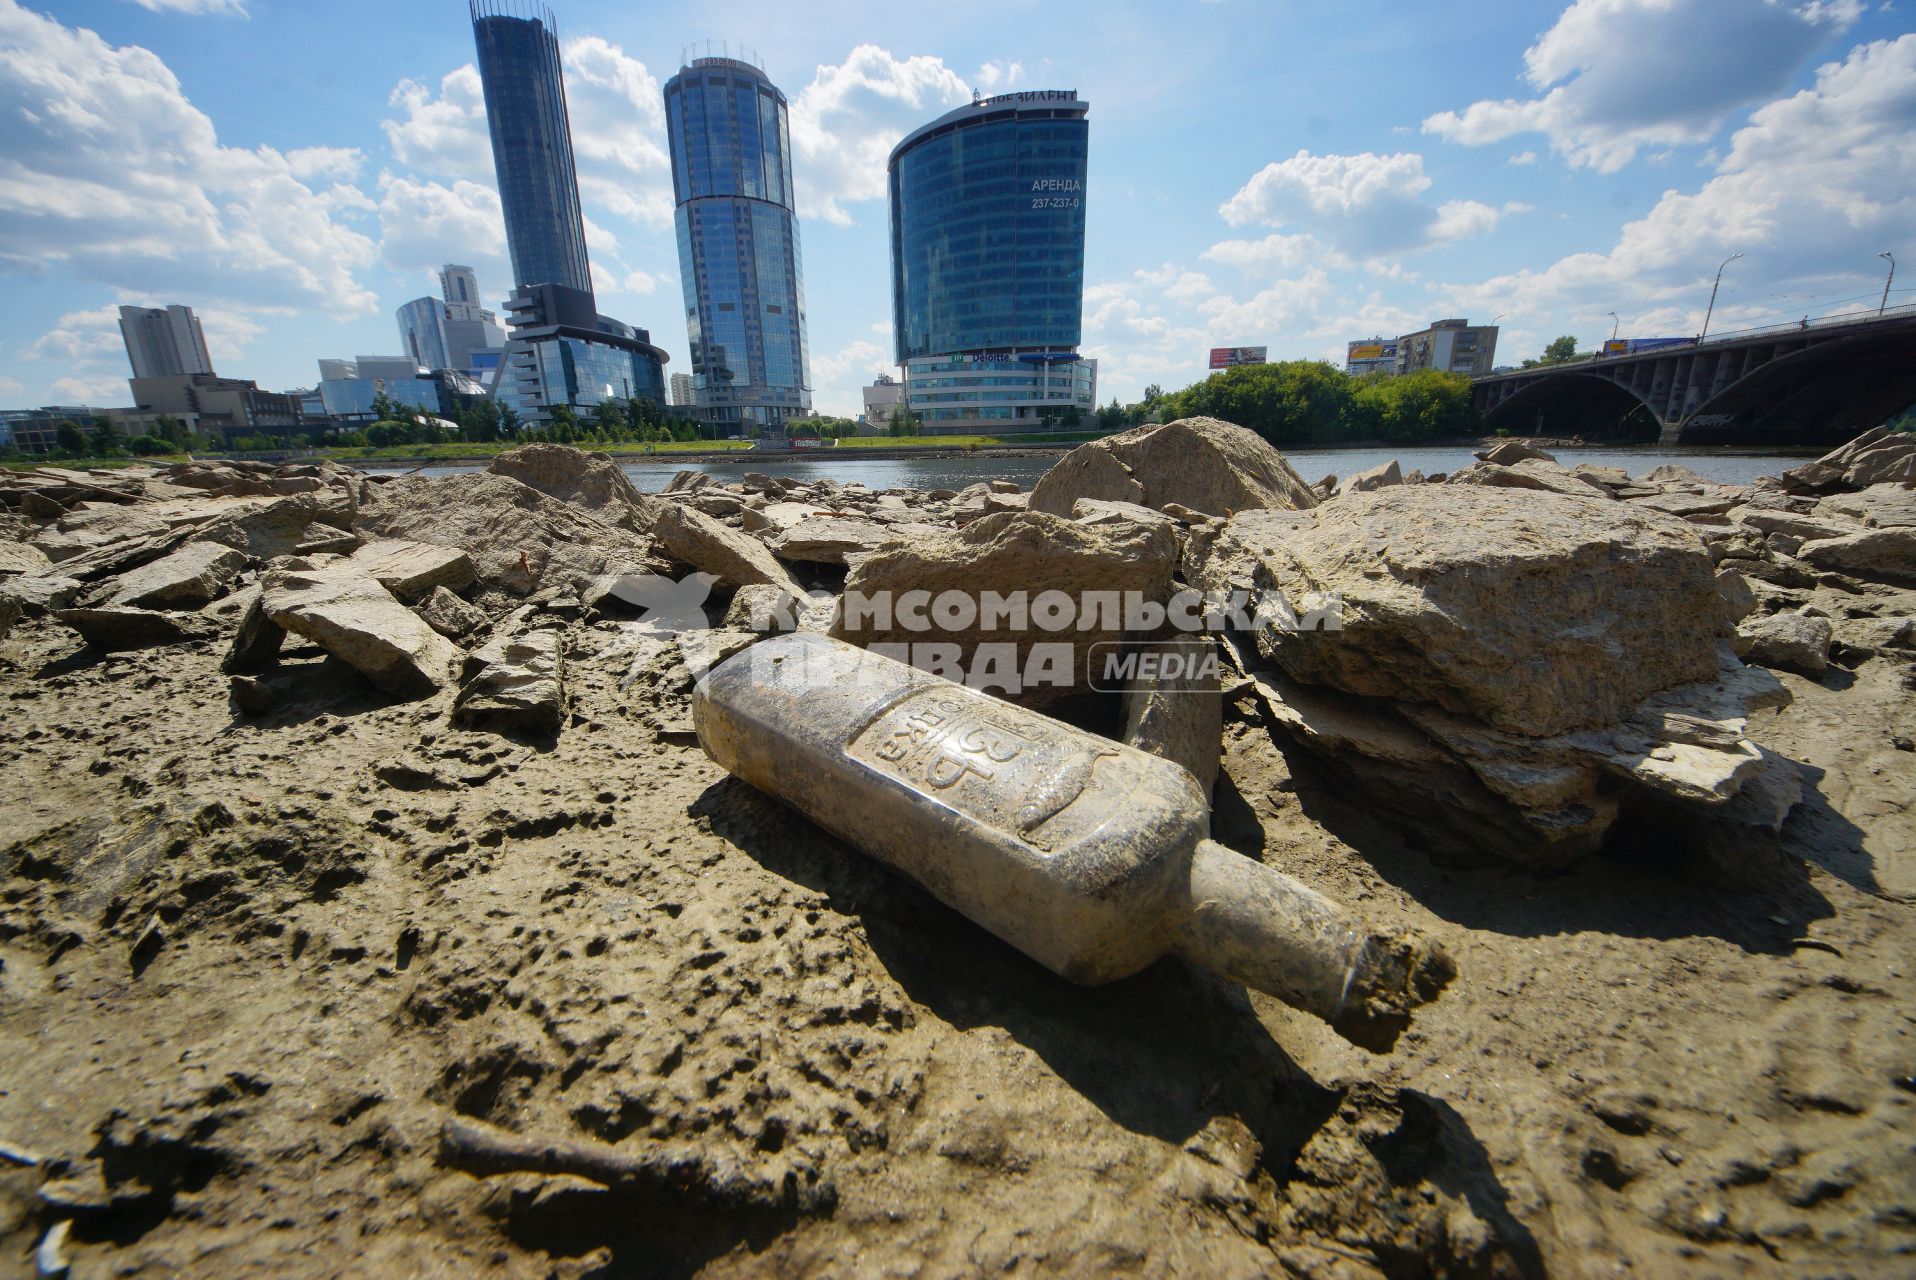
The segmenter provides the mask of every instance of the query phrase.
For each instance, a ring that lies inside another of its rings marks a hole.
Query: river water
[[[861,482],[873,490],[959,488],[985,480],[1011,480],[1028,489],[1059,455],[979,455],[894,459],[874,459],[843,456],[807,457],[741,454],[732,458],[693,461],[625,462],[622,468],[641,492],[659,492],[678,470],[709,472],[720,480],[750,471],[803,481],[828,478],[841,483]],[[1818,455],[1818,450],[1791,453],[1768,451],[1627,446],[1552,449],[1565,467],[1579,463],[1620,468],[1635,476],[1667,463],[1683,466],[1706,478],[1729,484],[1747,484],[1762,475],[1775,475]],[[1286,457],[1306,480],[1314,483],[1327,474],[1346,477],[1396,459],[1405,472],[1415,469],[1427,474],[1453,471],[1475,460],[1470,446],[1317,449],[1286,451]],[[420,475],[449,475],[484,469],[476,466],[446,465],[417,468]]]

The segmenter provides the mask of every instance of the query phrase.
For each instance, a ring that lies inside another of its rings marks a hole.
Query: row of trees
[[[790,439],[806,438],[829,439],[842,439],[856,435],[857,423],[854,419],[825,415],[811,417],[787,420],[784,427],[784,434]]]
[[[1147,387],[1142,402],[1127,407],[1114,404],[1098,411],[1098,426],[1112,431],[1152,420],[1168,421],[1183,417],[1211,416],[1247,427],[1280,447],[1376,440],[1408,442],[1478,434],[1483,425],[1471,405],[1469,377],[1427,369],[1401,375],[1373,374],[1354,378],[1325,362],[1296,360],[1224,369],[1181,391],[1168,393],[1155,385]]]

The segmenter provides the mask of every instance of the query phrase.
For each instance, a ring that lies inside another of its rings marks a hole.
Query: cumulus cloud
[[[1737,251],[1746,256],[1726,277],[1716,319],[1757,323],[1796,318],[1820,299],[1839,310],[1881,287],[1876,252],[1905,238],[1916,221],[1916,34],[1855,47],[1844,61],[1819,68],[1813,87],[1762,106],[1734,136],[1716,174],[1694,192],[1667,191],[1645,217],[1626,224],[1609,252],[1572,254],[1542,270],[1511,273],[1467,288],[1459,295],[1472,305],[1529,314],[1617,311],[1675,333],[1694,332],[1701,322],[1712,274],[1721,259]]]
[[[437,96],[425,85],[411,78],[400,80],[389,96],[389,105],[403,114],[382,121],[382,127],[397,162],[432,175],[458,177],[473,181],[493,182],[493,163],[480,78],[475,66],[469,63],[441,77]]]
[[[856,417],[863,410],[862,389],[878,374],[896,372],[890,350],[868,340],[856,339],[830,355],[814,355],[810,362],[814,385],[813,402],[817,413]]]
[[[1497,224],[1498,210],[1478,202],[1454,200],[1433,207],[1421,198],[1432,184],[1417,153],[1334,155],[1315,155],[1303,149],[1285,161],[1269,163],[1219,208],[1223,218],[1234,227],[1258,223],[1274,227],[1307,227],[1341,253],[1368,256],[1422,249],[1487,232]]]
[[[1734,110],[1782,91],[1825,38],[1849,28],[1866,8],[1857,0],[1575,0],[1525,54],[1524,78],[1541,96],[1478,101],[1461,110],[1436,113],[1423,120],[1423,131],[1469,145],[1484,145],[1528,133],[1542,134],[1572,164],[1612,173],[1630,162],[1641,148],[1708,141]]]
[[[347,151],[321,148],[286,153],[264,146],[249,150],[220,145],[211,121],[188,101],[175,75],[157,56],[137,46],[114,47],[90,31],[72,29],[8,0],[0,0],[0,44],[6,73],[0,76],[0,115],[10,122],[0,166],[0,263],[25,271],[64,265],[78,276],[140,294],[169,294],[263,306],[302,304],[347,317],[373,310],[377,300],[354,276],[374,258],[374,243],[350,223],[370,205],[356,188],[335,179],[356,162]]]
[[[381,257],[387,266],[398,271],[435,267],[448,261],[473,265],[483,278],[501,282],[507,273],[503,216],[497,193],[489,186],[463,179],[447,184],[411,176],[382,172],[378,181],[380,196],[378,207]]]
[[[247,0],[131,0],[141,7],[154,12],[172,12],[192,15],[209,14],[221,14],[235,16],[247,16]]]
[[[813,79],[791,102],[790,128],[795,156],[795,182],[799,213],[848,226],[854,221],[843,204],[882,198],[887,190],[886,164],[890,150],[907,132],[946,110],[970,101],[970,86],[938,58],[919,55],[900,61],[879,47],[867,44],[856,47],[842,64],[819,66]]]

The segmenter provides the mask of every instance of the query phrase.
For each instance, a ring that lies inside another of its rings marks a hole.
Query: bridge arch
[[[1916,404],[1916,336],[1904,328],[1854,334],[1819,343],[1761,362],[1697,406],[1678,427],[1678,438],[1685,443],[1769,443],[1783,440],[1840,443]]]
[[[1533,436],[1577,436],[1591,438],[1655,441],[1662,427],[1655,412],[1643,398],[1610,376],[1569,366],[1558,373],[1526,382],[1485,411],[1485,421],[1493,427]]]

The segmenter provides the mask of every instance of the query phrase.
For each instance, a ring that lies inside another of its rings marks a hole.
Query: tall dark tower
[[[811,399],[803,281],[793,185],[787,99],[756,65],[727,57],[693,59],[666,83],[663,90],[675,192],[675,216],[695,394],[700,421],[717,428],[775,429],[788,419],[810,415]]]
[[[469,0],[499,190],[516,286],[557,285],[590,293],[591,282],[555,23],[549,8],[523,0]]]

